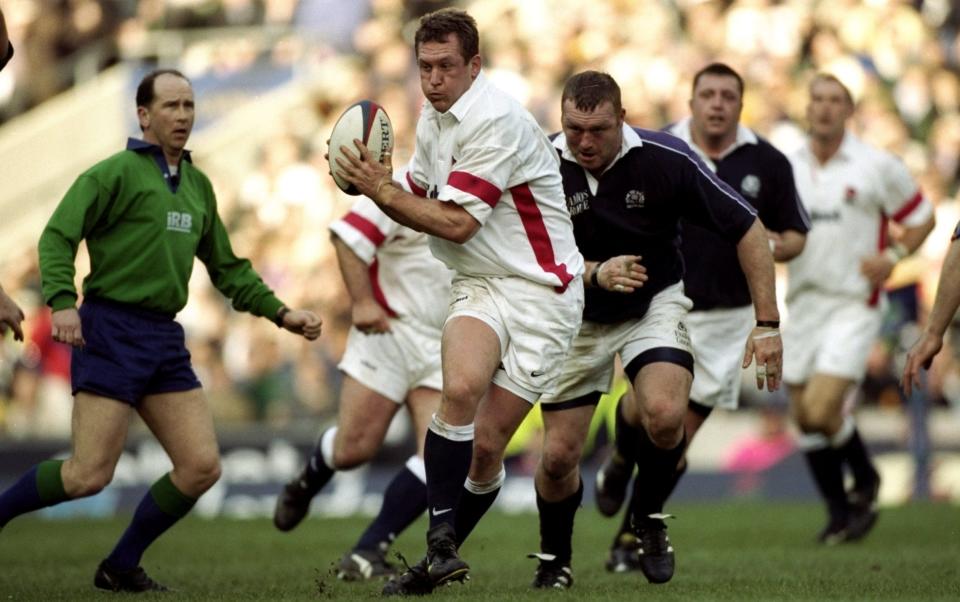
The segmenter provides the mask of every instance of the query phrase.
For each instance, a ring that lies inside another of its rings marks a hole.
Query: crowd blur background
[[[335,415],[339,378],[336,368],[349,324],[348,302],[327,235],[328,223],[343,214],[351,199],[336,191],[323,158],[326,135],[344,107],[361,98],[376,98],[391,115],[398,143],[396,162],[408,156],[422,99],[411,44],[418,16],[447,4],[465,7],[478,20],[485,71],[497,83],[517,96],[550,132],[559,129],[559,93],[567,76],[587,68],[609,71],[621,84],[629,123],[656,129],[686,115],[692,75],[709,61],[726,61],[746,79],[743,121],[786,151],[800,143],[805,127],[806,84],[816,71],[831,71],[848,84],[860,105],[852,128],[865,139],[902,157],[937,206],[938,227],[922,251],[899,267],[888,285],[894,293],[887,324],[871,358],[869,378],[859,393],[863,406],[903,412],[897,382],[899,349],[910,342],[930,302],[950,231],[960,216],[956,199],[960,159],[960,4],[947,0],[726,0],[521,0],[465,0],[461,2],[360,0],[2,0],[2,6],[17,54],[0,76],[0,139],[11,125],[70,89],[90,85],[115,65],[135,65],[137,77],[152,66],[177,67],[196,82],[199,130],[272,89],[298,82],[305,95],[297,109],[272,120],[253,154],[211,157],[196,147],[195,160],[214,182],[220,209],[238,253],[246,256],[289,305],[318,308],[325,321],[323,338],[312,345],[281,333],[271,323],[232,311],[198,263],[187,308],[180,315],[196,367],[222,429],[260,423],[309,429]],[[69,432],[69,351],[50,340],[50,315],[41,302],[35,244],[0,256],[0,281],[27,312],[27,343],[19,346],[8,338],[0,351],[0,438],[63,437]],[[955,350],[946,350],[934,365],[924,406],[960,408],[960,372]],[[136,134],[132,91],[126,101],[129,136]],[[753,397],[747,402],[782,409],[782,400]],[[234,85],[253,75],[258,89],[248,94]],[[17,177],[0,156],[0,182]],[[8,200],[29,211],[33,198]],[[778,437],[783,423],[775,419],[769,427]]]

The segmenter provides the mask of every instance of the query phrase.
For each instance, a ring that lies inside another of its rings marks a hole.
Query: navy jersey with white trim
[[[561,172],[567,204],[573,221],[576,242],[586,260],[599,261],[621,255],[639,255],[649,277],[644,286],[629,294],[616,293],[596,288],[587,288],[584,319],[602,323],[612,323],[643,317],[654,295],[683,278],[684,268],[680,247],[680,218],[716,232],[723,238],[736,244],[755,221],[755,211],[732,189],[716,177],[689,146],[678,138],[666,133],[624,126],[624,146],[620,155],[591,187],[592,178],[573,158],[561,133],[553,141],[561,157]]]
[[[729,185],[757,210],[759,218],[767,229],[776,232],[792,230],[805,234],[809,229],[809,219],[798,197],[791,166],[787,158],[767,141],[758,136],[755,143],[742,144],[722,158],[712,160],[717,176]],[[746,278],[739,264],[736,246],[713,231],[698,224],[684,221],[682,225],[682,251],[687,270],[684,279],[686,295],[694,302],[694,310],[740,307],[752,303]]]

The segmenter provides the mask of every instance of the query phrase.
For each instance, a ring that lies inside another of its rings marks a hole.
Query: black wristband
[[[762,328],[780,328],[780,320],[756,320],[756,326]]]
[[[283,305],[277,312],[275,316],[274,321],[278,327],[282,328],[285,315],[291,311],[290,308],[285,305]]]
[[[599,277],[598,277],[600,269],[603,264],[603,262],[596,264],[593,270],[590,277],[590,282],[593,287],[600,288]]]

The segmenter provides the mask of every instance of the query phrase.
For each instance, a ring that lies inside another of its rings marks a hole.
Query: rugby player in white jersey
[[[427,557],[399,579],[386,584],[385,594],[429,593],[435,585],[465,578],[470,568],[458,555],[458,546],[493,501],[504,478],[502,465],[476,460],[501,456],[502,446],[539,396],[552,392],[571,342],[580,326],[583,303],[583,259],[577,249],[563,191],[557,156],[536,121],[517,101],[488,82],[481,71],[479,36],[474,19],[461,10],[443,9],[422,17],[414,44],[425,102],[417,127],[416,146],[407,181],[413,193],[404,192],[392,179],[388,166],[373,161],[359,140],[347,159],[331,166],[401,224],[429,234],[432,253],[455,272],[442,341],[443,386],[440,407],[429,427],[425,443],[429,519]],[[483,471],[471,470],[471,457]]]
[[[789,351],[783,379],[789,388],[792,414],[804,436],[802,442],[811,473],[828,508],[829,521],[817,539],[827,545],[863,538],[875,523],[879,476],[858,433],[853,416],[843,411],[846,393],[864,377],[868,354],[881,326],[882,286],[897,262],[918,248],[934,226],[933,206],[921,192],[904,164],[896,157],[861,141],[846,129],[847,120],[854,114],[855,106],[850,92],[837,77],[820,73],[810,83],[808,109],[809,141],[789,156],[799,194],[813,222],[803,253],[789,264],[787,302],[789,320],[784,331],[784,346]],[[854,482],[851,492],[844,490],[843,466],[850,467]],[[891,238],[887,220],[897,223],[898,237]]]
[[[351,302],[352,325],[339,369],[344,373],[339,402],[338,424],[324,431],[301,473],[281,490],[274,513],[274,525],[281,531],[291,531],[307,516],[312,498],[329,482],[335,471],[353,468],[371,460],[381,447],[392,419],[404,404],[409,413],[418,444],[416,452],[386,488],[381,512],[338,566],[338,577],[347,580],[360,580],[391,575],[394,571],[385,554],[394,539],[426,509],[426,489],[422,453],[427,424],[439,406],[441,383],[440,340],[452,273],[429,252],[427,237],[390,219],[368,197],[360,197],[346,215],[329,226],[340,268]],[[397,181],[405,181],[407,169],[397,170]]]

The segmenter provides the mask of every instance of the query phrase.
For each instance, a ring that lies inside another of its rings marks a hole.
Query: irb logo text
[[[191,231],[192,223],[192,217],[190,214],[171,211],[167,213],[167,229],[179,232],[188,233]]]

